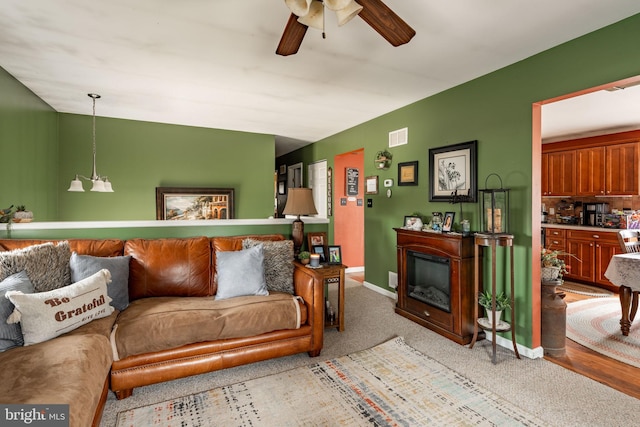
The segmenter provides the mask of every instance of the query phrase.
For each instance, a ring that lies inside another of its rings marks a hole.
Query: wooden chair
[[[623,229],[618,231],[618,238],[621,248],[624,253],[636,253],[640,252],[640,234],[637,230]]]

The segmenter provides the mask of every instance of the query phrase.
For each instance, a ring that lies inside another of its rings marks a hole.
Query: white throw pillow
[[[264,261],[263,246],[259,245],[249,249],[234,251],[225,251],[216,253],[216,268],[218,279],[218,285],[215,299],[219,300],[242,296],[260,295],[264,296],[269,294],[266,285],[263,263]]]
[[[6,322],[13,323],[20,322],[25,346],[45,341],[75,329],[95,319],[105,317],[113,313],[114,309],[109,303],[112,301],[107,292],[107,284],[112,280],[109,270],[103,269],[92,276],[65,287],[50,291],[31,294],[25,294],[19,291],[7,291],[6,296],[16,307],[13,313]]]

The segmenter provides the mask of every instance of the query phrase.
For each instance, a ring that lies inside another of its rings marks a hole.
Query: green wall
[[[273,214],[273,179],[275,151],[274,137],[270,135],[96,117],[97,173],[110,177],[115,193],[92,193],[90,183],[84,182],[85,193],[66,191],[75,174],[90,176],[92,167],[91,116],[60,113],[60,159],[58,181],[58,192],[60,200],[59,220],[67,221],[90,220],[156,220],[155,187],[191,187],[234,188],[235,218],[266,218]]]
[[[57,186],[58,166],[58,142],[57,113],[37,96],[0,67],[0,208],[6,208],[12,205],[25,205],[36,213],[36,219],[43,221],[56,219],[58,200]]]
[[[640,74],[640,49],[636,43],[640,38],[640,14],[564,44],[497,71],[367,122],[277,159],[276,164],[328,160],[328,166],[333,166],[334,155],[365,147],[365,176],[379,175],[379,183],[388,178],[397,179],[397,162],[419,160],[419,185],[411,187],[394,186],[392,198],[388,199],[382,190],[379,195],[367,196],[373,200],[373,208],[365,208],[365,280],[387,290],[388,271],[396,271],[395,227],[401,226],[404,215],[419,212],[429,217],[433,211],[455,211],[459,217],[459,205],[428,202],[429,175],[428,166],[428,149],[478,139],[478,188],[485,188],[485,178],[492,173],[500,174],[506,189],[511,188],[511,232],[514,236],[517,328],[516,335],[519,343],[530,346],[532,342],[532,301],[531,258],[538,250],[532,247],[531,200],[533,187],[532,176],[532,103],[601,84]],[[375,170],[373,166],[374,154],[387,146],[388,131],[409,127],[409,144],[391,149],[394,156],[392,167],[386,171]],[[479,227],[478,204],[464,204],[464,218],[471,218],[472,230]],[[495,187],[497,183],[490,181],[488,187]],[[504,286],[504,277],[500,277],[500,286]],[[485,282],[489,270],[485,267]]]

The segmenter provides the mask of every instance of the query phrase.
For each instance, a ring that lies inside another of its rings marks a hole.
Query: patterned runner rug
[[[542,422],[504,399],[481,387],[407,345],[402,338],[398,337],[370,349],[316,364],[148,406],[118,413],[117,426],[297,426],[387,426],[394,425],[417,426],[542,426]]]
[[[557,287],[557,290],[577,294],[594,297],[610,297],[615,294],[605,289],[599,288],[597,287],[579,283],[567,281],[564,281],[562,285]]]
[[[567,337],[576,342],[597,352],[633,366],[640,368],[640,320],[637,316],[631,327],[629,336],[623,336],[620,329],[621,310],[619,298],[604,298],[590,299],[569,303],[567,307]]]

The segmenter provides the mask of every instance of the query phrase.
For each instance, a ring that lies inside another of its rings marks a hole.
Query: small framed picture
[[[329,245],[328,248],[329,264],[342,264],[341,250],[340,246]]]
[[[422,219],[416,216],[405,216],[404,219],[404,223],[403,227],[409,229],[413,229],[422,228]]]
[[[365,194],[370,195],[378,194],[378,176],[367,176],[365,180],[366,187],[365,190]]]
[[[410,162],[398,163],[398,186],[413,186],[418,185],[418,161],[414,161]]]
[[[286,193],[285,185],[285,181],[279,181],[278,184],[278,194],[281,195],[285,195]]]
[[[326,262],[325,249],[323,245],[314,245],[312,248],[311,253],[314,254],[319,254],[320,256],[320,260],[321,264]]]
[[[442,231],[446,232],[450,232],[452,228],[454,221],[455,216],[455,212],[446,212],[445,214],[444,221],[442,229]]]
[[[307,245],[309,252],[313,252],[312,250],[314,246],[321,246],[325,247],[328,243],[327,238],[327,232],[308,232],[307,235]]]

